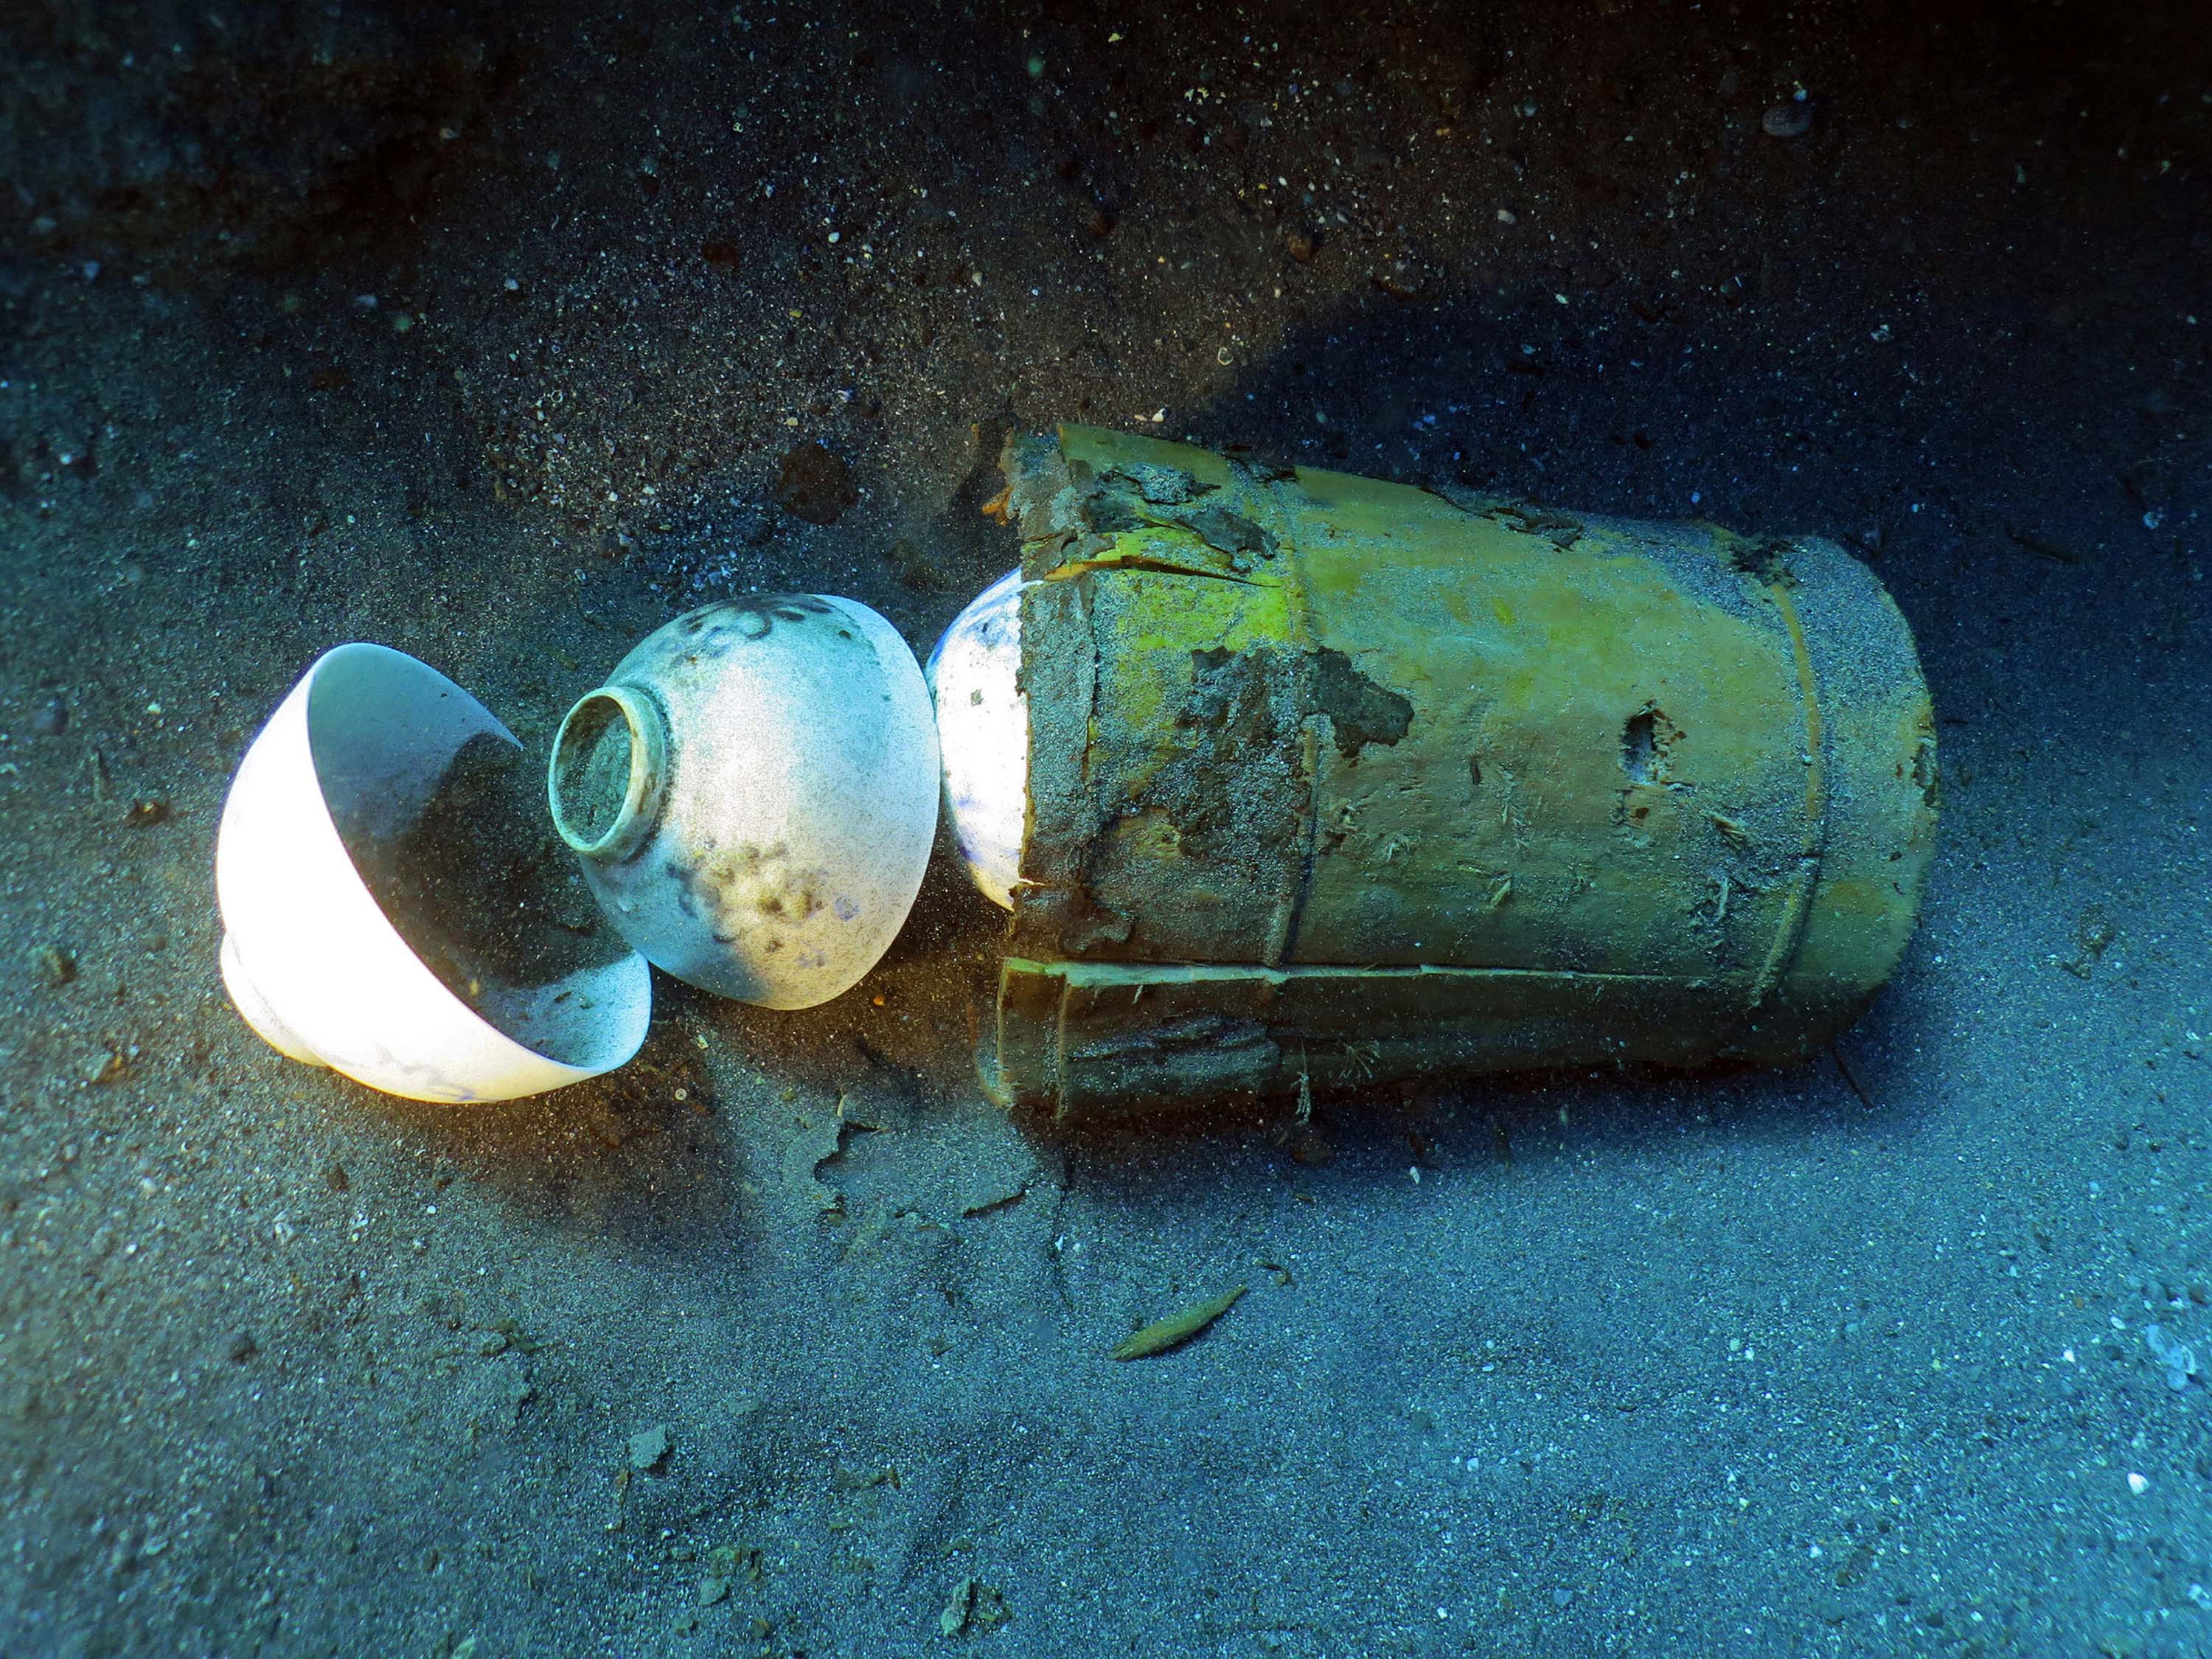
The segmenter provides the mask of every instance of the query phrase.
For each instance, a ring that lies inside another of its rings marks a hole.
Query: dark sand
[[[15,0],[0,21],[0,1650],[11,1655],[1770,1654],[2193,1655],[2212,1651],[2212,1392],[2158,1358],[2147,1326],[2212,1364],[2212,37],[2199,5],[1737,9],[1731,6],[1143,9],[228,4]],[[940,864],[892,956],[837,1004],[797,1016],[739,1009],[665,983],[646,1054],[599,1084],[493,1109],[404,1104],[278,1058],[241,1026],[219,991],[210,852],[226,779],[252,732],[317,651],[356,638],[408,649],[471,688],[542,757],[562,711],[641,635],[690,605],[756,587],[854,594],[921,647],[1011,558],[980,514],[1003,433],[1069,416],[1577,508],[1849,538],[1916,626],[1940,714],[1947,830],[1920,935],[1896,983],[1832,1058],[1777,1075],[1567,1078],[1320,1102],[1313,1124],[1241,1117],[1060,1137],[986,1106],[968,1069],[995,915]],[[1197,1340],[1141,1362],[1107,1358],[1134,1328],[1243,1284],[1251,1291]]]

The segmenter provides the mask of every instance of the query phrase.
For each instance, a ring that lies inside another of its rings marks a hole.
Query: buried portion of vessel
[[[1073,1117],[1207,1097],[1404,1078],[1598,1063],[1778,1062],[1818,1050],[1853,1019],[1890,975],[1911,933],[1936,824],[1933,714],[1907,626],[1872,574],[1832,543],[1571,514],[1316,471],[1273,470],[1182,445],[1072,426],[1008,443],[1000,512],[1021,536],[1020,688],[1028,705],[1027,811],[986,1083],[1001,1100]]]

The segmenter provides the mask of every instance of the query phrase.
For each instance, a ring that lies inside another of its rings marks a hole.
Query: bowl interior
[[[529,1049],[566,1065],[596,1070],[620,1060],[635,1043],[627,1010],[639,972],[630,951],[604,917],[550,823],[541,774],[505,727],[465,690],[410,657],[377,647],[344,647],[323,659],[308,693],[308,743],[326,808],[356,869],[392,927],[441,982],[494,1028]]]

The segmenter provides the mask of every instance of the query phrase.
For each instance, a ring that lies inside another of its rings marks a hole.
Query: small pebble
[[[225,1357],[233,1363],[243,1364],[255,1357],[259,1351],[257,1340],[249,1332],[240,1331],[231,1334],[224,1348]]]
[[[58,945],[47,945],[37,952],[35,960],[42,983],[51,988],[58,988],[71,982],[77,977],[77,966],[72,953]]]
[[[1304,230],[1292,230],[1285,239],[1285,250],[1294,261],[1302,264],[1310,263],[1316,254],[1318,244],[1315,236]]]
[[[1809,101],[1801,97],[1786,103],[1776,105],[1766,110],[1761,118],[1761,130],[1768,136],[1779,139],[1792,139],[1802,136],[1809,130],[1812,120],[1812,108]]]
[[[149,796],[133,799],[126,815],[126,823],[132,827],[147,827],[164,823],[170,815],[170,808],[166,800],[160,797]]]
[[[33,712],[29,723],[31,732],[37,736],[60,736],[67,731],[70,722],[70,711],[63,699],[56,696]]]
[[[2192,1346],[2172,1340],[2160,1324],[2154,1322],[2146,1326],[2144,1332],[2146,1346],[2165,1370],[2165,1379],[2170,1388],[2177,1391],[2186,1390],[2197,1370],[2197,1362]]]
[[[672,1448],[672,1437],[666,1425],[661,1424],[631,1436],[627,1443],[627,1459],[629,1468],[639,1473],[652,1472],[665,1462]]]

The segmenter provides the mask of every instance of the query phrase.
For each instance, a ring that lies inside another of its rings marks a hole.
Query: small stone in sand
[[[672,1437],[665,1424],[661,1424],[631,1436],[627,1443],[627,1459],[629,1468],[639,1473],[653,1472],[665,1462],[672,1448]]]
[[[1768,136],[1782,140],[1800,137],[1808,131],[1812,121],[1812,107],[1809,101],[1801,97],[1771,107],[1765,111],[1761,118],[1761,129]]]

